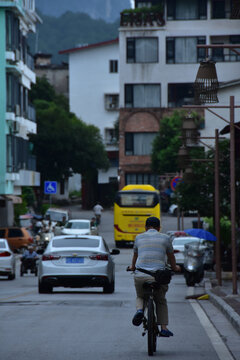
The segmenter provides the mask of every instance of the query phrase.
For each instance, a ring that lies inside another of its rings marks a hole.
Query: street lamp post
[[[231,205],[231,236],[232,258],[232,289],[233,294],[237,294],[237,267],[236,244],[236,212],[235,208],[236,204],[235,197],[236,192],[235,189],[235,127],[239,128],[234,122],[235,115],[234,112],[236,108],[240,108],[240,106],[235,105],[234,100],[234,96],[230,96],[230,101],[229,105],[224,106],[212,105],[211,106],[207,105],[206,106],[200,105],[184,105],[183,108],[194,109],[192,108],[199,109],[206,109],[219,118],[230,124],[230,185],[231,199],[230,197]],[[212,108],[217,109],[230,109],[230,122],[223,117],[211,110]],[[219,213],[218,216],[219,219]]]

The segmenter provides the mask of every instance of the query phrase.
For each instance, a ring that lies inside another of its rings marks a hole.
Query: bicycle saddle
[[[143,284],[143,288],[148,289],[150,289],[154,288],[152,289],[158,289],[159,288],[159,284],[154,280],[146,280]]]

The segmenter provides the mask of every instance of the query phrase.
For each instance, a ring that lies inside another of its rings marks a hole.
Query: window
[[[225,8],[225,0],[212,0],[212,18],[215,19],[224,19],[226,17]]]
[[[207,0],[171,0],[167,2],[167,19],[170,20],[188,20],[203,19],[207,19]]]
[[[240,61],[240,55],[239,55],[230,49],[226,48],[212,48],[210,52],[210,55],[213,60],[217,62],[231,62]],[[239,44],[240,42],[240,35],[231,35],[229,36],[212,36],[210,39],[210,43],[213,44],[223,44],[221,45],[228,44]]]
[[[130,108],[152,108],[159,107],[161,106],[160,91],[160,84],[126,84],[125,87],[125,107]]]
[[[166,39],[167,57],[166,61],[168,64],[187,63],[196,63],[204,59],[205,59],[205,54],[204,49],[197,49],[197,45],[206,43],[206,37],[179,37],[171,38],[170,37]]]
[[[117,94],[105,94],[105,109],[108,110],[114,110],[118,109],[119,105],[119,95]]]
[[[156,188],[158,188],[159,183],[158,179],[158,175],[147,173],[126,173],[125,176],[125,183],[126,185],[131,184],[149,184],[155,187]]]
[[[20,28],[19,19],[16,17],[15,17],[13,12],[7,11],[6,12],[6,50],[9,51],[13,51],[17,49],[19,50],[20,42],[20,35],[19,26]]]
[[[194,102],[194,93],[193,84],[191,83],[177,83],[173,84],[168,84],[168,107],[180,107],[183,105],[193,104]]]
[[[15,228],[9,228],[8,232],[8,236],[9,238],[22,237],[23,235],[21,229]]]
[[[31,154],[31,150],[32,144],[28,141],[22,138],[15,136],[11,135],[7,135],[7,172],[17,172],[21,169],[31,170],[36,171],[36,158],[35,156]]]
[[[134,133],[126,132],[125,135],[125,155],[150,155],[152,151],[152,143],[156,135],[156,133],[146,133],[148,132],[142,133]]]
[[[152,37],[154,38],[149,38],[145,37],[147,38],[127,38],[127,63],[154,63],[158,62],[158,38]]]
[[[117,143],[117,139],[115,129],[113,128],[106,128],[105,131],[105,140],[106,144],[115,144]]]
[[[118,73],[118,60],[110,60],[109,63],[109,72],[112,73]]]

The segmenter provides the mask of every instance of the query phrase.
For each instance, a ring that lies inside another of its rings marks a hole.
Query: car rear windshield
[[[21,229],[15,228],[9,228],[8,235],[9,238],[22,237],[23,234],[22,233]]]
[[[1,241],[0,239],[0,248],[6,248],[6,245],[5,241]]]
[[[62,239],[59,239],[53,240],[52,245],[54,247],[60,248],[61,247],[68,247],[81,248],[88,247],[86,248],[92,247],[90,248],[98,247],[99,245],[99,241],[98,239],[80,238],[66,238]]]
[[[174,239],[172,244],[175,245],[185,245],[187,243],[193,242],[193,239],[192,238],[186,239],[181,239],[177,238],[175,239]]]
[[[89,227],[89,223],[88,221],[84,221],[80,222],[80,221],[78,222],[68,222],[66,226],[67,229],[89,229],[90,225]]]

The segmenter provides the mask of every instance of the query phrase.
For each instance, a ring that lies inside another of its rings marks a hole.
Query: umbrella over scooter
[[[202,229],[193,228],[191,229],[184,230],[187,234],[206,240],[211,241],[215,241],[217,240],[216,236],[206,230]]]

